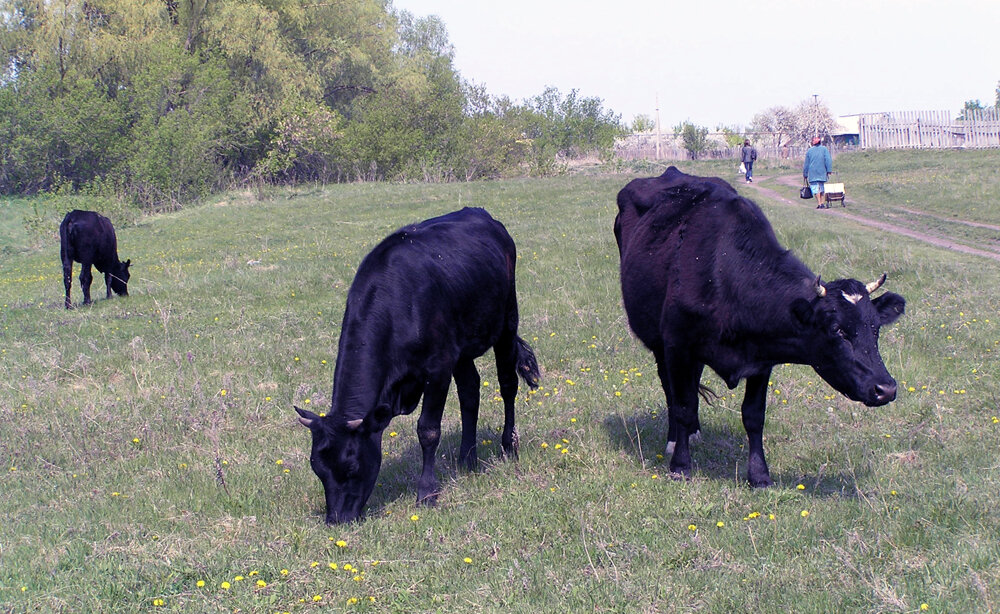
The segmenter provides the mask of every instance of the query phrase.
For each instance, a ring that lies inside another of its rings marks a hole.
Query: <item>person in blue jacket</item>
[[[821,138],[815,135],[811,142],[812,146],[807,150],[803,168],[803,178],[810,187],[818,202],[817,208],[828,208],[825,193],[825,184],[832,171],[832,158],[828,149],[821,144]]]

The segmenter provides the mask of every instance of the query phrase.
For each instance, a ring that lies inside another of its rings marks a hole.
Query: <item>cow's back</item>
[[[688,176],[674,169],[619,194],[620,239],[622,292],[630,326],[643,343],[655,351],[672,327],[693,339],[698,338],[709,344],[728,330],[739,329],[752,311],[762,284],[761,276],[781,275],[785,270],[793,277],[808,277],[809,271],[779,244],[771,226],[758,207],[720,179]]]
[[[59,231],[62,251],[64,256],[80,262],[91,262],[100,265],[117,261],[117,244],[114,229],[109,219],[93,211],[74,210],[67,213],[60,225]]]
[[[512,310],[516,329],[516,300],[514,292],[515,246],[506,229],[483,209],[467,208],[403,228],[388,236],[363,259],[348,295],[344,327],[362,327],[364,334],[382,338],[386,347],[413,349],[417,353],[432,351],[437,344],[457,343],[462,353],[480,355],[494,344]]]

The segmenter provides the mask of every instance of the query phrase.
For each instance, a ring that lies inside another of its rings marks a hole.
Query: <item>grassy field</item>
[[[704,381],[721,396],[701,413],[704,436],[693,448],[694,480],[669,480],[664,402],[651,355],[630,335],[621,306],[614,237],[615,195],[631,175],[593,175],[476,184],[318,186],[259,195],[237,193],[118,229],[120,255],[134,262],[129,295],[66,312],[55,231],[34,236],[22,225],[23,216],[58,220],[63,211],[35,212],[30,201],[6,201],[0,207],[0,489],[0,611],[233,612],[592,612],[993,612],[1000,608],[1000,391],[1000,272],[995,261],[949,252],[847,223],[834,224],[811,208],[758,200],[783,243],[826,279],[890,275],[886,287],[907,297],[907,314],[881,334],[881,354],[901,387],[897,402],[874,410],[846,400],[804,366],[779,366],[774,372],[765,442],[775,487],[754,491],[744,485],[746,451],[739,410],[743,386],[731,392],[712,374]],[[344,300],[358,262],[377,241],[398,226],[468,205],[484,207],[505,224],[517,243],[521,334],[536,350],[543,373],[542,389],[519,395],[520,461],[507,463],[498,456],[502,410],[490,353],[478,361],[484,381],[479,472],[470,474],[457,467],[459,424],[456,398],[449,398],[438,467],[443,489],[437,509],[415,506],[419,454],[414,415],[396,419],[386,433],[384,465],[364,523],[326,527],[321,485],[308,466],[309,432],[297,423],[291,406],[327,409]],[[947,152],[933,172],[892,173],[904,156],[839,156],[837,163],[872,216],[888,206],[989,222],[996,218],[998,152],[974,158]],[[731,163],[682,164],[687,172],[729,175]],[[764,163],[758,175],[776,175],[796,168]],[[889,174],[899,179],[891,194],[879,191]]]

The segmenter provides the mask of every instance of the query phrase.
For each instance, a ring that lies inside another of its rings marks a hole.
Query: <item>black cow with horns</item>
[[[439,492],[434,469],[436,451],[440,440],[442,415],[451,379],[455,380],[461,414],[462,434],[459,458],[470,470],[477,466],[476,440],[481,379],[473,361],[493,347],[505,417],[501,443],[504,455],[517,455],[514,406],[519,375],[533,388],[538,386],[539,371],[532,349],[517,334],[519,318],[515,287],[516,246],[503,225],[482,209],[467,208],[396,230],[363,258],[347,296],[335,369],[330,411],[323,417],[296,407],[300,423],[312,430],[311,466],[323,484],[327,504],[326,523],[345,523],[359,518],[376,482],[382,460],[382,433],[394,416],[412,413],[423,396],[417,432],[423,455],[423,469],[417,485],[417,502],[434,506]]]
[[[867,285],[851,278],[824,283],[778,241],[762,211],[721,179],[690,176],[672,167],[658,177],[633,180],[618,193],[614,231],[619,248],[622,291],[629,324],[639,339],[653,352],[669,410],[668,454],[672,448],[671,472],[690,476],[689,436],[699,431],[698,406],[701,374],[707,364],[732,388],[747,379],[741,417],[749,439],[748,480],[753,487],[772,485],[762,443],[768,381],[774,365],[786,363],[808,364],[837,391],[872,408],[895,400],[897,385],[885,367],[878,349],[879,327],[893,323],[904,313],[905,299],[889,291],[873,299],[872,295],[885,281],[885,275]]]
[[[120,262],[117,250],[117,242],[113,225],[109,219],[92,211],[73,210],[65,216],[59,227],[61,258],[65,291],[65,309],[72,309],[71,294],[73,261],[81,262],[80,283],[85,305],[91,304],[90,290],[93,277],[91,270],[92,266],[105,275],[106,297],[111,298],[112,291],[121,296],[128,296],[127,283],[130,277],[129,268],[131,261]]]

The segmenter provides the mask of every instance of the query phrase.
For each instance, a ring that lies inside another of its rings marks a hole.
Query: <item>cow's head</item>
[[[391,412],[387,406],[380,406],[363,419],[346,420],[331,416],[321,417],[314,413],[295,407],[301,424],[309,428],[312,434],[311,467],[323,484],[327,506],[326,523],[331,524],[350,522],[361,517],[363,507],[373,490],[379,473],[382,457],[381,446],[382,432],[391,418]]]
[[[888,372],[879,353],[878,342],[880,327],[894,322],[904,313],[905,301],[902,296],[889,291],[874,299],[869,296],[885,282],[885,274],[880,279],[867,285],[852,279],[843,279],[824,284],[817,278],[815,282],[815,297],[811,300],[797,299],[792,306],[793,315],[806,327],[809,338],[806,345],[810,354],[809,363],[822,378],[837,390],[853,400],[872,406],[879,406],[894,401],[898,385]]]
[[[124,262],[120,262],[110,271],[111,288],[117,295],[124,296],[128,296],[127,283],[130,276],[129,269],[130,263],[130,259]]]

